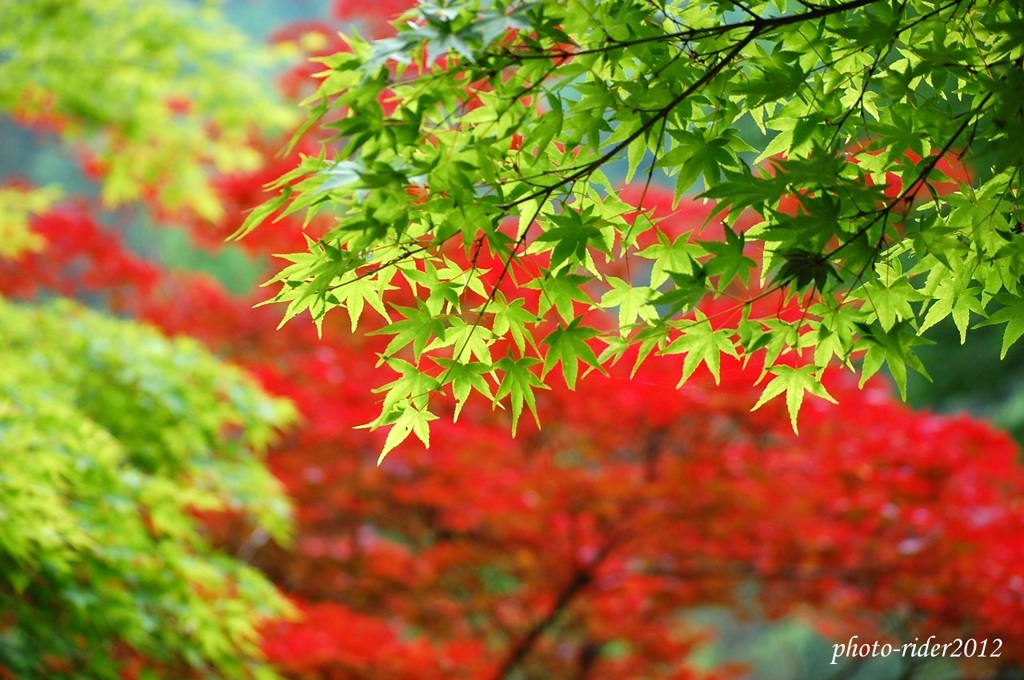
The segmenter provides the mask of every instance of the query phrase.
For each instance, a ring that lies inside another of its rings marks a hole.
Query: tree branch
[[[544,633],[568,607],[573,600],[593,579],[593,570],[606,558],[617,541],[613,537],[607,542],[593,559],[578,568],[570,581],[562,588],[550,610],[530,628],[520,640],[514,644],[494,675],[494,680],[504,680],[527,656]]]

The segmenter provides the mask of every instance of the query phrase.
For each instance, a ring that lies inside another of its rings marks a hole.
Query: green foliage
[[[67,141],[84,141],[106,171],[102,197],[112,206],[154,194],[169,209],[188,208],[207,218],[216,218],[221,210],[210,182],[213,170],[230,171],[254,167],[260,159],[252,144],[252,132],[284,128],[292,116],[257,77],[274,62],[265,47],[257,47],[223,19],[212,4],[134,0],[43,0],[0,3],[0,112],[58,127]]]
[[[111,320],[64,301],[38,308],[22,307],[0,300],[4,331],[0,336],[0,575],[0,665],[22,678],[63,677],[118,678],[134,657],[166,677],[272,677],[260,663],[257,629],[261,622],[288,612],[287,604],[259,572],[212,548],[194,512],[231,511],[249,516],[254,528],[286,542],[290,510],[278,484],[257,455],[294,415],[289,404],[266,396],[240,371],[217,360],[190,340],[169,340],[138,324]]]
[[[594,337],[609,344],[600,361],[615,361],[631,349],[686,354],[686,378],[701,361],[713,370],[722,354],[762,355],[767,380],[763,400],[784,392],[794,417],[806,391],[821,396],[820,377],[829,364],[862,361],[865,377],[886,365],[904,391],[907,368],[924,371],[913,350],[928,329],[950,316],[964,338],[976,322],[1007,323],[1006,346],[1021,335],[1013,312],[1023,298],[1024,242],[1020,237],[1024,70],[1024,17],[1020,3],[1007,0],[725,0],[691,1],[605,0],[423,3],[397,24],[398,36],[375,42],[350,37],[351,51],[326,58],[322,86],[310,102],[310,127],[323,122],[324,152],[280,179],[285,210],[335,214],[336,226],[278,276],[287,318],[308,310],[317,322],[334,307],[348,307],[355,326],[365,302],[396,322],[381,331],[395,336],[384,360],[402,359],[403,386],[414,369],[437,383],[430,389],[467,392],[465,373],[443,369],[447,362],[470,363],[498,387],[489,398],[508,401],[515,416],[532,403],[539,376],[559,364],[572,383],[580,362],[592,365]],[[674,178],[676,198],[698,189],[729,225],[723,241],[669,235],[622,200],[606,172],[621,160],[630,179],[662,169]],[[426,394],[392,393],[376,426],[395,424],[387,449],[414,431],[423,439],[430,413]],[[443,302],[397,303],[394,292],[441,268],[451,271]],[[580,309],[619,307],[619,325],[607,330],[579,317]],[[800,311],[786,318],[756,303],[778,292]],[[649,268],[650,283],[608,271],[622,261]],[[476,257],[483,248],[498,255],[498,268],[478,266]],[[544,275],[523,275],[530,257],[547,264]],[[502,287],[518,273],[530,279],[514,295]],[[714,317],[699,317],[696,307],[718,301]],[[472,338],[451,342],[469,318]],[[268,212],[257,211],[242,232],[255,228]],[[523,288],[540,289],[539,300],[527,304]],[[470,254],[456,265],[451,252]]]
[[[42,239],[31,231],[29,224],[31,216],[45,211],[59,196],[59,192],[53,187],[30,190],[18,187],[0,187],[0,258],[14,258],[25,252],[39,250],[43,247]]]

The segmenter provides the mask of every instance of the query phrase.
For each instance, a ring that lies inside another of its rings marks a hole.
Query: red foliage
[[[416,4],[411,0],[376,0],[370,8],[366,3],[352,0],[335,0],[333,11],[333,17],[345,22],[356,21],[365,28],[366,35],[377,38],[386,36],[394,31],[390,22]]]
[[[83,200],[66,204],[35,219],[31,228],[45,239],[46,245],[42,252],[25,253],[16,264],[0,260],[0,290],[6,295],[31,299],[42,293],[96,300],[103,299],[113,306],[129,305],[138,299],[151,293],[160,275],[156,266],[126,251],[118,234],[100,227],[90,213],[88,206]]]

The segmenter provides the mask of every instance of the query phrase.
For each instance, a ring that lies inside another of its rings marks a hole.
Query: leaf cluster
[[[404,376],[386,388],[385,410],[372,426],[393,425],[385,452],[413,432],[426,443],[431,393],[456,389],[462,401],[468,389],[511,409],[514,422],[553,368],[573,384],[582,364],[599,370],[636,348],[640,354],[689,352],[684,379],[701,362],[713,368],[723,353],[762,362],[766,397],[786,393],[794,425],[804,391],[822,395],[821,374],[831,365],[859,366],[865,380],[886,365],[904,392],[907,369],[925,371],[913,351],[930,327],[951,316],[965,338],[972,324],[1010,322],[1021,295],[1024,244],[1012,231],[1020,221],[1022,59],[1021,6],[1006,0],[767,0],[694,2],[508,0],[421,5],[407,14],[395,37],[373,43],[351,36],[351,51],[325,58],[320,89],[310,100],[309,125],[324,134],[323,151],[280,179],[281,197],[253,215],[241,232],[250,231],[273,210],[332,215],[336,225],[276,277],[287,318],[308,311],[318,323],[332,308],[346,308],[356,329],[366,303],[378,312],[394,340],[383,358]],[[676,202],[696,190],[725,224],[718,237],[701,222],[670,225],[622,199],[619,178],[649,186],[659,172],[673,180]],[[455,384],[455,364],[472,364],[473,381]],[[618,324],[594,314],[617,309]],[[416,304],[395,301],[411,289]],[[1006,345],[1021,335],[1009,325]]]

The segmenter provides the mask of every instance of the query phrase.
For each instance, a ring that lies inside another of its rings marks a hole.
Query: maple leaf
[[[785,392],[787,406],[793,431],[798,433],[797,418],[805,393],[809,393],[837,404],[835,399],[827,392],[821,383],[818,374],[819,369],[814,366],[806,366],[794,367],[782,365],[771,368],[767,371],[775,376],[765,387],[756,403],[751,410],[756,410],[773,398]]]
[[[538,359],[527,357],[516,359],[510,355],[501,359],[495,367],[503,373],[500,383],[494,397],[496,402],[508,396],[510,400],[512,415],[512,434],[516,432],[518,423],[524,404],[528,407],[538,425],[539,421],[536,404],[535,389],[549,389],[531,368],[542,362]]]
[[[662,350],[662,355],[685,354],[683,372],[677,386],[682,386],[703,362],[711,372],[716,384],[720,384],[720,369],[722,352],[738,358],[737,350],[728,329],[714,329],[706,316],[699,310],[695,311],[696,323],[674,324],[683,334]]]
[[[1012,299],[1009,303],[992,314],[984,321],[977,324],[976,327],[994,325],[1002,323],[1006,324],[1003,335],[1000,353],[1000,358],[1004,359],[1009,349],[1024,333],[1024,300]]]

